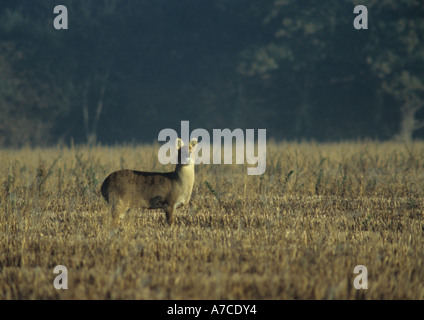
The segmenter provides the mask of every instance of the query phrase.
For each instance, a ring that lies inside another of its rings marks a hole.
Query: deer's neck
[[[187,184],[192,185],[194,181],[194,164],[184,165],[182,165],[178,164],[175,169],[175,173],[176,173],[178,177],[180,182],[185,185]]]

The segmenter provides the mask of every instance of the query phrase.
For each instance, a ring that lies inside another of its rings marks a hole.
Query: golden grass
[[[190,207],[177,209],[175,226],[166,226],[164,213],[160,211],[132,211],[123,221],[119,232],[111,235],[108,222],[108,208],[98,192],[102,181],[111,172],[125,167],[140,170],[172,170],[172,166],[162,168],[157,159],[158,145],[7,150],[0,150],[0,299],[424,299],[424,222],[423,218],[424,164],[424,142],[416,142],[410,145],[393,143],[351,142],[329,144],[268,142],[267,169],[263,176],[248,176],[245,165],[196,165],[196,180]],[[55,265],[64,265],[68,268],[69,290],[56,290],[53,285]],[[352,284],[357,275],[352,272],[356,265],[365,265],[368,270],[368,290],[356,290]]]

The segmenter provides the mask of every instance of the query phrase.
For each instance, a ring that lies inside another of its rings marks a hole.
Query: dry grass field
[[[45,149],[0,150],[0,299],[424,299],[424,141],[408,145],[400,143],[352,142],[328,144],[306,143],[267,143],[267,170],[263,176],[248,176],[244,165],[196,165],[196,179],[190,207],[177,209],[175,225],[168,227],[164,213],[158,210],[132,211],[122,222],[117,232],[110,233],[108,209],[99,191],[100,185],[109,173],[122,168],[153,171],[173,170],[173,166],[162,167],[156,158],[159,145],[57,148]],[[352,285],[356,276],[352,271],[356,265],[365,265],[368,271],[368,290],[358,290]],[[65,265],[68,271],[68,290],[56,290],[52,284],[56,276],[53,272],[56,265]]]

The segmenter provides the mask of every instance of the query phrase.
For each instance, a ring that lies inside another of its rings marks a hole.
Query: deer
[[[176,146],[178,153],[178,161],[173,172],[148,172],[125,169],[113,172],[105,179],[101,187],[101,193],[105,200],[110,205],[113,224],[116,225],[118,219],[122,219],[131,208],[154,209],[164,209],[168,225],[173,225],[174,221],[174,214],[177,208],[188,204],[190,200],[194,183],[194,172],[195,150],[198,142],[196,138],[191,139],[188,145],[185,145],[181,138],[176,139]]]

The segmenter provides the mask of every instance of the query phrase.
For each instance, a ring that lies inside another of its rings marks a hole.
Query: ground
[[[172,166],[163,167],[157,160],[158,145],[77,147],[40,149],[0,150],[0,299],[424,299],[424,293],[424,187],[424,142],[409,143],[367,142],[319,143],[282,143],[268,142],[266,173],[260,176],[248,176],[245,165],[197,165],[194,189],[190,205],[177,210],[175,225],[170,227],[166,224],[164,212],[157,210],[132,210],[115,232],[110,229],[108,208],[99,191],[102,181],[109,173],[124,168],[140,170],[162,171],[173,170]],[[66,266],[68,274],[68,290],[56,290],[52,282],[58,275],[53,272],[57,265]],[[359,265],[366,266],[368,289],[356,289],[354,268]]]

